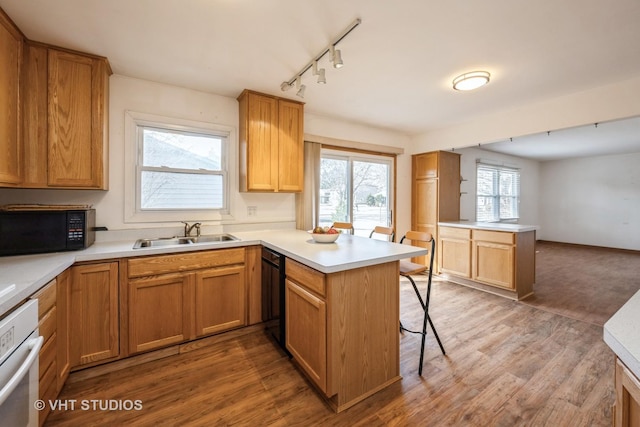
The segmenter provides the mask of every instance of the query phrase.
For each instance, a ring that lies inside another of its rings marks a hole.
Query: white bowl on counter
[[[318,243],[332,243],[336,241],[340,235],[339,233],[331,233],[333,234],[325,233],[314,233],[310,232],[311,235],[314,241]]]

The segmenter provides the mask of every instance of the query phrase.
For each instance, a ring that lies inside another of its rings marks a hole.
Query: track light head
[[[296,79],[296,85],[297,91],[296,95],[300,97],[300,98],[304,98],[304,94],[306,87],[305,85],[301,84],[301,76],[298,76]]]
[[[282,82],[280,87],[283,92],[287,91],[291,89],[293,85],[288,82],[284,81],[286,82]]]
[[[331,48],[331,61],[333,64],[334,68],[340,68],[343,66],[343,62],[341,56],[341,51],[337,49],[336,50],[334,45],[332,45]]]
[[[324,68],[318,69],[317,66],[317,61],[314,61],[312,67],[312,73],[314,76],[318,76],[317,83],[326,84],[325,70]]]

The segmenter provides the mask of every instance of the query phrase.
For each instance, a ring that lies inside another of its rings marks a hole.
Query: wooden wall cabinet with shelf
[[[303,112],[304,104],[299,102],[272,96],[248,90],[244,90],[238,98],[240,121],[239,137],[240,145],[240,191],[247,192],[301,192],[303,188],[304,174]]]
[[[412,230],[431,233],[438,242],[438,222],[459,220],[460,212],[460,155],[456,153],[440,151],[412,155],[412,175],[411,226]],[[414,262],[427,265],[427,260],[425,256],[413,258]]]

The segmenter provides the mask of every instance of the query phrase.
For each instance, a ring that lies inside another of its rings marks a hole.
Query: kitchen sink
[[[173,237],[161,238],[139,239],[134,244],[133,249],[148,248],[181,245],[187,245],[207,243],[220,243],[239,240],[235,236],[228,234],[220,234],[216,235],[206,235],[195,237]]]

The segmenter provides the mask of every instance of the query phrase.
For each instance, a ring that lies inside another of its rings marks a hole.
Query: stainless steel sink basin
[[[134,244],[133,249],[179,245],[191,244],[214,243],[218,242],[219,243],[239,240],[235,236],[228,234],[220,234],[216,235],[205,235],[197,237],[174,237],[162,238],[138,239]]]

